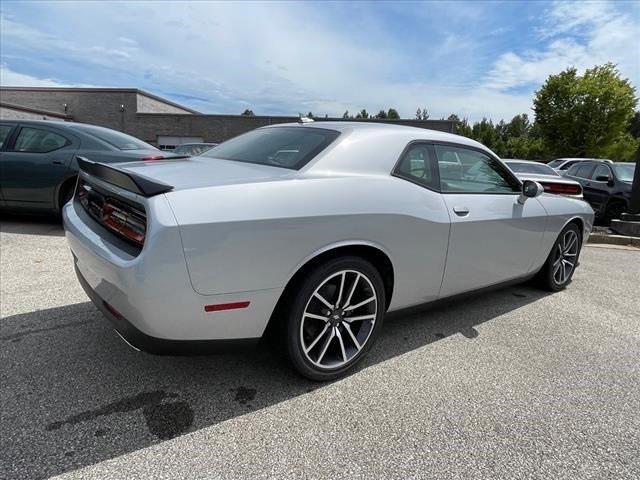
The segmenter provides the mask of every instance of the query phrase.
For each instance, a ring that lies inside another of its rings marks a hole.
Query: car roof
[[[517,159],[503,159],[505,158],[501,159],[505,162],[516,163],[532,164],[541,165],[545,165],[546,167],[546,164],[540,161],[531,160]]]
[[[285,123],[266,126],[260,128],[279,128],[284,127],[317,128],[328,129],[343,132],[353,131],[354,132],[373,132],[397,133],[400,135],[409,135],[419,140],[442,142],[448,142],[467,145],[487,150],[487,147],[478,142],[467,137],[440,131],[411,126],[378,122],[331,121],[313,121],[315,122],[295,123]]]

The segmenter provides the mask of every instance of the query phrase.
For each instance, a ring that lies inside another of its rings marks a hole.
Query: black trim
[[[505,163],[491,152],[478,147],[463,144],[455,142],[439,141],[420,139],[410,141],[402,151],[391,172],[390,175],[410,182],[428,190],[445,195],[455,194],[474,195],[521,195],[523,183],[508,167]],[[440,180],[439,167],[437,155],[435,148],[436,145],[447,146],[471,150],[483,154],[504,166],[504,172],[514,180],[520,187],[520,191],[504,192],[464,192],[442,191]],[[402,174],[398,169],[404,157],[409,149],[416,144],[425,144],[431,147],[429,152],[436,167],[435,169],[438,181],[438,188],[434,188],[408,175]]]
[[[93,303],[112,324],[117,333],[130,345],[134,348],[154,355],[172,355],[181,356],[202,355],[247,349],[257,345],[261,337],[223,340],[172,340],[159,338],[148,335],[138,329],[124,317],[115,315],[105,306],[105,302],[90,286],[79,271],[74,258],[74,266],[77,277],[82,287]]]
[[[106,182],[145,197],[149,197],[170,191],[174,188],[173,186],[152,180],[142,175],[124,171],[102,163],[94,162],[84,157],[78,156],[76,157],[80,170],[85,172]]]
[[[432,141],[424,140],[414,140],[409,142],[403,150],[394,167],[391,173],[392,176],[405,180],[431,191],[438,193],[442,193],[439,187],[440,183],[439,169],[437,163],[437,159]],[[406,155],[415,145],[424,145],[428,147],[429,160],[432,173],[438,187],[435,187],[419,180],[418,178],[400,171],[400,167]]]
[[[477,289],[461,293],[408,307],[406,307],[387,313],[385,318],[414,314],[428,310],[454,304],[462,300],[476,297],[486,293],[500,290],[506,287],[524,283],[532,279],[537,275],[538,271],[519,277]]]

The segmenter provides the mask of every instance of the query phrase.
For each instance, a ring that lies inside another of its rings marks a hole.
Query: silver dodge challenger
[[[374,123],[302,122],[259,128],[225,142],[201,156],[174,160],[141,161],[109,166],[79,158],[81,169],[73,199],[64,208],[64,223],[78,279],[93,302],[113,324],[120,336],[134,348],[158,354],[197,353],[256,342],[268,331],[276,333],[297,371],[315,381],[337,378],[352,369],[370,349],[382,327],[385,312],[399,310],[482,289],[535,278],[540,286],[556,292],[570,284],[584,240],[591,230],[594,214],[587,202],[548,193],[535,181],[520,181],[491,150],[468,138],[419,128]]]

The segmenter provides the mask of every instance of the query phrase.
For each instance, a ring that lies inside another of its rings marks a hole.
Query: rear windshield
[[[91,125],[77,125],[76,128],[80,131],[91,135],[121,150],[151,149],[152,150],[156,150],[156,148],[149,144],[129,135],[120,132],[105,128]]]
[[[256,164],[266,165],[297,170],[301,168],[330,144],[339,136],[339,132],[322,128],[302,127],[277,127],[254,130],[227,141],[206,152],[203,156]]]
[[[534,174],[547,175],[560,176],[550,167],[544,164],[531,163],[515,162],[510,162],[505,162],[512,171],[516,173],[527,173]]]

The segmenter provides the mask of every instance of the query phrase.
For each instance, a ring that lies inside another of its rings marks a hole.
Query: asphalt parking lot
[[[0,258],[1,305],[0,338],[1,402],[0,477],[10,479],[44,478],[56,475],[69,479],[118,478],[439,478],[514,478],[565,479],[639,478],[640,470],[640,250],[587,246],[573,282],[567,290],[553,295],[525,286],[516,286],[437,309],[388,317],[383,333],[360,369],[348,378],[329,384],[312,383],[297,376],[277,353],[264,346],[252,352],[204,357],[157,357],[133,351],[120,340],[84,295],[74,276],[69,254],[60,225],[46,221],[3,219]]]

